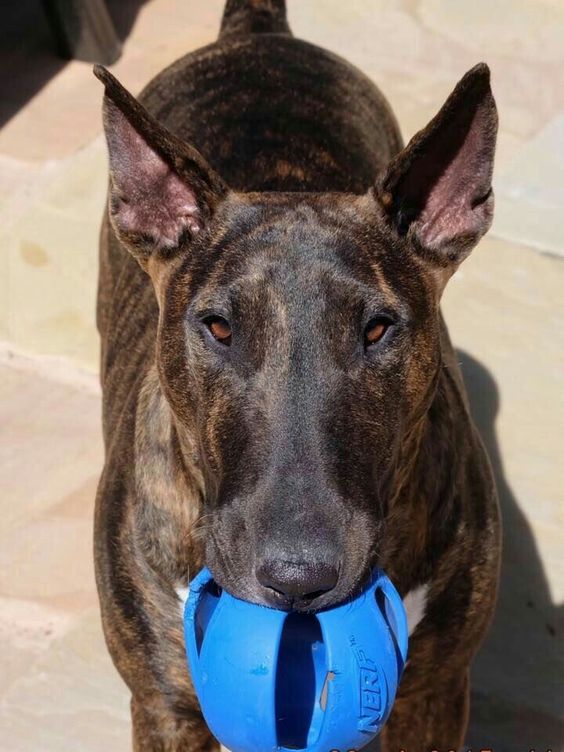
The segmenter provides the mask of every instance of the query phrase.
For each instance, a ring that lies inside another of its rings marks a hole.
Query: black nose
[[[319,562],[293,562],[282,560],[266,560],[257,567],[256,573],[258,581],[264,586],[273,590],[287,597],[308,599],[312,599],[334,588],[338,579],[338,569],[330,564]]]

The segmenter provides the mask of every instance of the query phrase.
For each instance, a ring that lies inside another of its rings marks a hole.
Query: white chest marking
[[[189,585],[177,585],[176,590],[177,596],[180,602],[180,610],[183,617],[185,605],[189,595],[190,589]]]
[[[424,584],[408,592],[403,600],[407,615],[408,627],[408,633],[411,636],[419,623],[425,615],[429,585]]]

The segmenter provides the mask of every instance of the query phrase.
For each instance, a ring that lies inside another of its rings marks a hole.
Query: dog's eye
[[[217,341],[227,346],[231,345],[232,331],[229,322],[224,318],[217,316],[206,318],[205,323],[212,335]]]
[[[366,326],[364,334],[364,345],[366,349],[377,343],[382,339],[388,328],[391,322],[387,319],[383,317],[376,317],[371,319]]]

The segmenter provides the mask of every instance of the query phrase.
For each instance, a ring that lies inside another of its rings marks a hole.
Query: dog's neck
[[[191,439],[185,432],[179,432],[170,407],[161,388],[156,366],[154,364],[146,376],[139,397],[136,415],[135,446],[135,480],[137,496],[135,531],[138,537],[138,544],[151,566],[171,583],[187,580],[194,569],[201,565],[202,554],[195,535],[204,491],[202,474],[197,462],[195,448]]]
[[[400,448],[395,472],[390,485],[390,500],[385,539],[380,562],[401,591],[405,592],[433,578],[437,563],[457,539],[457,531],[462,523],[461,516],[462,503],[460,491],[464,486],[463,474],[465,470],[464,456],[470,449],[471,424],[457,378],[450,370],[447,362],[442,362],[437,373],[436,387],[428,409],[412,426],[405,436]]]

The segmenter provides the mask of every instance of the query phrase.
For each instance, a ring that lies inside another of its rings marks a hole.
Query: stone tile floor
[[[469,388],[473,409],[496,471],[505,523],[502,584],[496,621],[473,667],[474,702],[468,744],[501,752],[550,749],[564,752],[564,509],[560,470],[563,427],[564,327],[564,194],[564,6],[560,0],[473,0],[350,0],[345,4],[332,0],[288,1],[294,33],[339,52],[364,69],[389,96],[406,138],[428,121],[462,73],[481,58],[490,63],[501,119],[496,177],[497,211],[494,228],[455,277],[446,292],[444,307]],[[128,697],[107,656],[100,631],[91,560],[92,502],[102,459],[96,365],[98,346],[94,324],[97,234],[106,186],[105,152],[100,132],[100,87],[84,63],[61,64],[50,52],[47,32],[31,0],[22,0],[14,17],[23,35],[0,33],[0,70],[8,71],[0,104],[0,236],[7,272],[0,278],[0,337],[7,341],[0,353],[0,749],[10,752],[111,752],[129,748]],[[134,92],[162,67],[186,51],[213,40],[221,12],[221,0],[153,0],[147,3],[126,0],[110,3],[126,41],[123,56],[113,69]]]

